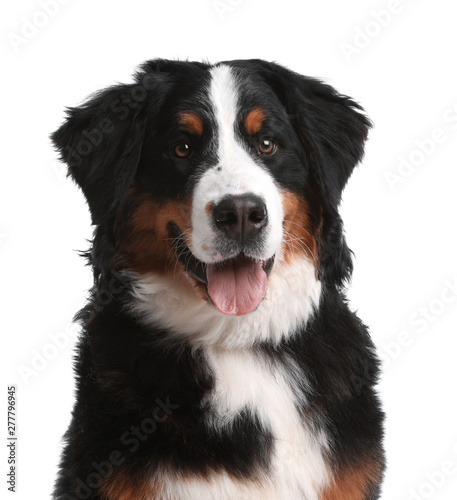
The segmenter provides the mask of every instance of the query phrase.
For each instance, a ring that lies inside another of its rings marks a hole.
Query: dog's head
[[[258,60],[225,62],[213,66],[200,63],[154,60],[144,64],[136,74],[134,84],[114,86],[97,94],[80,107],[69,109],[67,121],[53,134],[53,140],[87,199],[93,222],[111,243],[110,262],[139,276],[184,276],[188,284],[208,308],[216,308],[225,315],[244,315],[257,309],[268,291],[270,278],[281,269],[303,260],[310,263],[318,280],[326,282],[327,286],[340,286],[351,271],[350,253],[346,245],[338,209],[342,191],[354,167],[361,158],[370,123],[356,103],[320,81],[296,74],[278,65]]]

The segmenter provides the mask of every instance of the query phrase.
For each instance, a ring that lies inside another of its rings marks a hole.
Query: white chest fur
[[[271,366],[250,350],[225,350],[207,349],[208,360],[214,371],[216,378],[216,386],[208,401],[214,410],[209,423],[216,428],[229,426],[240,410],[247,407],[257,413],[265,427],[274,434],[274,451],[271,470],[260,482],[239,481],[220,473],[204,479],[179,478],[175,476],[171,481],[165,481],[166,485],[161,498],[167,500],[318,500],[318,492],[329,482],[329,471],[324,459],[323,453],[328,444],[326,436],[322,433],[316,436],[300,416],[295,405],[298,397],[303,400],[307,397],[299,393],[296,383],[298,370],[291,359],[287,367]]]
[[[292,263],[287,264],[278,253],[274,267],[268,280],[268,286],[265,299],[253,313],[243,316],[228,316],[221,313],[198,296],[193,288],[184,276],[165,276],[153,274],[142,276],[134,276],[135,281],[131,307],[143,323],[157,325],[168,330],[170,336],[185,338],[194,346],[215,346],[236,350],[248,348],[257,342],[262,341],[279,344],[295,332],[298,326],[306,323],[318,306],[321,293],[321,283],[316,279],[314,265],[305,257],[296,257]]]

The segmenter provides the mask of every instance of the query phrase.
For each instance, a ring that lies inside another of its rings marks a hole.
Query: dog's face
[[[204,288],[219,311],[229,315],[242,315],[254,311],[265,296],[268,276],[276,259],[293,258],[292,252],[305,252],[310,259],[315,259],[317,221],[311,221],[307,214],[303,196],[307,174],[302,150],[287,113],[275,93],[265,84],[252,85],[251,80],[222,64],[206,72],[203,79],[184,92],[179,83],[176,94],[171,95],[146,134],[127,214],[122,208],[116,222],[126,231],[119,240],[128,262],[139,272],[176,272],[174,253],[170,254],[170,247],[174,245],[181,266],[200,288]],[[303,237],[302,247],[296,242]]]
[[[350,256],[345,244],[337,209],[342,190],[354,166],[361,158],[369,124],[354,102],[319,81],[300,76],[277,65],[260,61],[235,61],[214,65],[167,61],[152,61],[142,66],[134,84],[113,87],[97,95],[82,107],[70,110],[68,120],[52,137],[69,165],[71,174],[87,197],[93,220],[108,236],[111,246],[111,261],[141,277],[156,276],[185,277],[185,283],[207,307],[229,316],[242,316],[257,310],[268,292],[270,277],[283,267],[305,260],[313,267],[316,278],[337,287],[350,271]]]

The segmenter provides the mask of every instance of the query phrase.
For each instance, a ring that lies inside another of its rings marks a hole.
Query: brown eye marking
[[[261,139],[258,146],[259,148],[259,152],[262,154],[269,155],[275,152],[276,150],[276,143],[273,141],[269,139]]]
[[[203,121],[196,113],[188,111],[190,112],[184,112],[180,113],[178,122],[185,127],[190,134],[197,135],[202,135],[203,131]]]
[[[266,114],[260,107],[256,107],[249,112],[244,121],[244,125],[246,130],[249,135],[254,135],[258,133],[261,129],[266,118]]]
[[[189,158],[192,154],[192,149],[190,145],[188,143],[184,142],[180,142],[174,146],[173,151],[174,156],[175,156],[180,159],[185,159]]]

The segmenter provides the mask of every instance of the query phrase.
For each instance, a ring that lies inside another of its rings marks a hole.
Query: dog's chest
[[[319,490],[329,482],[328,470],[324,458],[324,451],[327,446],[326,434],[312,432],[310,426],[300,415],[297,409],[297,403],[306,404],[306,395],[299,391],[296,377],[301,376],[297,366],[291,361],[289,366],[268,363],[252,352],[243,350],[237,351],[227,351],[207,350],[207,356],[216,380],[215,387],[205,403],[210,409],[208,417],[208,425],[214,428],[214,432],[222,432],[229,427],[242,410],[256,415],[264,429],[273,436],[273,445],[268,458],[271,467],[264,474],[260,471],[261,481],[238,480],[226,473],[214,473],[211,477],[199,478],[186,478],[181,481],[175,478],[172,485],[167,481],[164,485],[163,500],[167,499],[181,500],[204,499],[237,500],[241,499],[258,500],[317,500]]]

